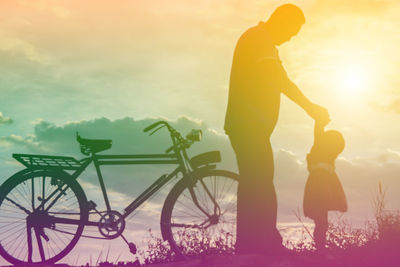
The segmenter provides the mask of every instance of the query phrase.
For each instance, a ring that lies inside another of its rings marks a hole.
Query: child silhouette
[[[326,233],[328,229],[328,211],[339,211],[343,212],[347,211],[347,204],[345,195],[341,184],[338,177],[335,172],[335,161],[339,154],[343,151],[345,144],[344,138],[340,132],[333,130],[324,131],[325,123],[316,121],[314,131],[314,143],[309,154],[307,156],[307,161],[309,176],[305,186],[303,206],[304,215],[314,220],[315,225],[314,232],[314,239],[316,250],[324,250],[326,243]]]

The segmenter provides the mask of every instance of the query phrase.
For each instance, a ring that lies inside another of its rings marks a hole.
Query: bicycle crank
[[[123,217],[119,212],[115,211],[106,211],[101,217],[99,221],[98,227],[99,231],[102,235],[108,239],[114,239],[121,235],[124,230],[125,226],[125,221]]]

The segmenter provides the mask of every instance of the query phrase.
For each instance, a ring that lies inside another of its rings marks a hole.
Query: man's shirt
[[[260,24],[247,30],[239,39],[235,49],[231,71],[228,103],[224,127],[227,134],[261,131],[267,135],[271,134],[276,124],[278,118],[280,105],[280,95],[281,89],[285,82],[288,78],[279,58],[278,52],[269,36],[264,23],[260,21]]]

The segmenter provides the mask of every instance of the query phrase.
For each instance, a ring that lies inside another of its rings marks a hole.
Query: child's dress
[[[307,156],[307,160],[309,175],[305,188],[303,206],[304,215],[313,219],[321,215],[321,212],[328,211],[339,211],[343,212],[347,211],[347,203],[343,188],[335,171],[334,162],[330,163],[317,161],[318,155],[312,151]]]

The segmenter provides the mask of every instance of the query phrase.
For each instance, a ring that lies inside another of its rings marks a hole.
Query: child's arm
[[[324,129],[327,123],[326,122],[322,122],[318,120],[315,121],[314,132],[314,144],[318,144],[320,141],[324,133]]]

